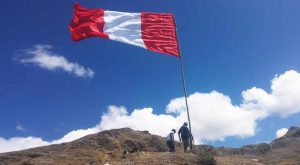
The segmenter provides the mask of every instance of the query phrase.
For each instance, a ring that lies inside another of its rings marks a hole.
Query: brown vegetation
[[[149,164],[153,165],[158,164],[176,164],[181,165],[204,164],[232,165],[239,164],[259,165],[264,164],[300,164],[300,128],[292,127],[286,135],[273,141],[269,144],[264,143],[260,144],[244,146],[240,148],[216,148],[206,145],[198,145],[194,147],[196,154],[187,153],[183,153],[182,148],[180,143],[176,143],[176,153],[171,153],[167,152],[168,149],[165,143],[165,138],[150,134],[146,131],[134,131],[128,128],[110,130],[87,136],[72,142],[36,148],[15,152],[5,153],[0,154],[0,165],[53,165],[57,164],[70,165],[84,164],[89,165],[101,165],[108,163],[111,165],[118,164],[122,165]]]

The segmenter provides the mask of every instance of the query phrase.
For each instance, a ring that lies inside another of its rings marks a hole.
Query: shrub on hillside
[[[202,165],[216,165],[216,161],[212,153],[205,151],[198,151],[200,152],[196,152],[197,158],[198,163]]]

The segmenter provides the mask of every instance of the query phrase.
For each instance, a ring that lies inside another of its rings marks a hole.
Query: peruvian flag
[[[74,14],[72,22],[70,24],[69,28],[72,34],[72,40],[77,41],[90,37],[100,37],[109,39],[144,48],[153,51],[179,57],[180,55],[178,46],[178,42],[176,32],[176,28],[173,14],[163,13],[150,13],[146,12],[138,13],[134,13],[111,11],[100,9],[88,9],[81,6],[76,2],[74,5]]]

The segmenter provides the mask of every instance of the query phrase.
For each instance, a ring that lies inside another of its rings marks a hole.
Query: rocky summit
[[[149,164],[154,165],[177,164],[188,165],[205,163],[203,157],[200,153],[205,153],[214,157],[217,164],[223,165],[246,164],[252,165],[271,164],[300,164],[300,128],[296,127],[291,127],[288,132],[284,136],[274,140],[270,144],[264,143],[244,146],[240,148],[227,148],[223,147],[217,148],[207,145],[194,145],[195,153],[183,153],[181,143],[176,142],[176,153],[171,153],[167,152],[168,149],[165,143],[165,138],[156,135],[152,135],[147,131],[137,131],[127,128],[109,130],[86,136],[82,138],[71,142],[35,148],[19,151],[0,154],[0,165],[88,165],[122,165]]]

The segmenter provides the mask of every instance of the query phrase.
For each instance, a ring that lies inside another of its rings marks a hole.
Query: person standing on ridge
[[[169,152],[175,152],[175,144],[174,135],[176,132],[175,128],[174,130],[173,128],[170,133],[169,133],[167,137],[166,142],[169,148]]]
[[[189,148],[189,143],[191,136],[191,135],[190,131],[188,127],[188,123],[186,122],[184,122],[183,126],[180,128],[178,132],[179,140],[183,142],[184,150],[185,154],[187,151],[188,146]]]

